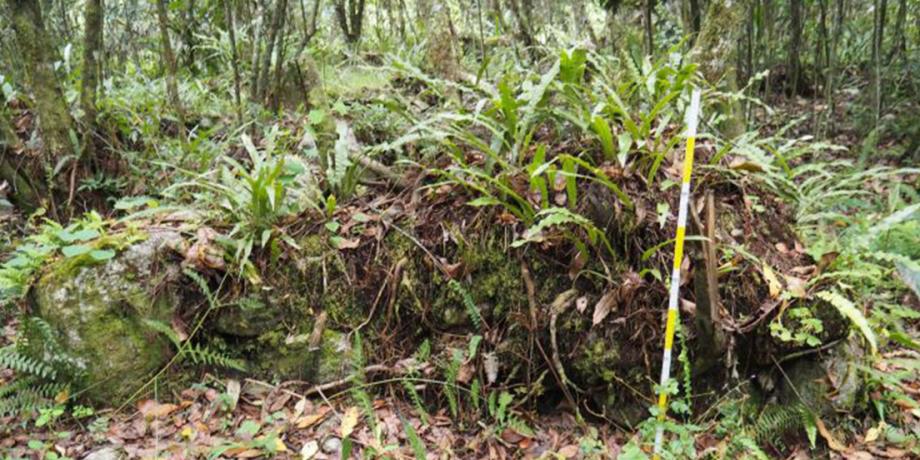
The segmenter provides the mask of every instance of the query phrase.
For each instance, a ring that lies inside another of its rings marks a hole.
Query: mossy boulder
[[[178,263],[168,263],[165,259],[173,244],[181,240],[179,233],[169,231],[151,232],[146,240],[130,247],[116,257],[104,263],[72,267],[72,261],[65,260],[54,266],[37,283],[33,292],[35,313],[49,323],[58,333],[64,349],[70,354],[81,375],[82,394],[91,402],[112,404],[123,401],[142,385],[151,374],[167,363],[173,351],[167,337],[149,327],[149,320],[169,324],[174,311],[181,303],[177,283],[181,273]]]
[[[299,334],[284,334],[274,331],[259,336],[260,352],[250,361],[258,373],[277,380],[302,380],[320,384],[345,378],[354,370],[350,343],[345,333],[325,328],[321,333],[318,343],[311,344],[311,333]]]

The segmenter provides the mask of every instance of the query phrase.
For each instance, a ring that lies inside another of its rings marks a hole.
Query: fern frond
[[[844,297],[837,291],[823,291],[816,294],[819,298],[826,301],[832,305],[845,317],[849,319],[854,326],[856,326],[866,339],[870,346],[870,350],[874,356],[877,352],[877,343],[875,335],[863,313],[848,299]]]
[[[23,374],[38,376],[44,379],[54,379],[56,375],[55,369],[46,363],[34,358],[24,355],[12,345],[0,348],[0,368],[10,369]]]
[[[471,294],[457,281],[452,279],[449,283],[450,288],[461,297],[462,302],[466,310],[468,315],[476,328],[481,331],[483,320],[478,308],[472,298]]]
[[[182,353],[191,359],[194,363],[233,369],[240,371],[246,371],[246,366],[243,361],[233,358],[224,353],[213,350],[205,345],[197,344],[190,344],[185,347]]]

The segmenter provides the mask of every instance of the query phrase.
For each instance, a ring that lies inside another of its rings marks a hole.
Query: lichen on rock
[[[150,320],[169,323],[173,313],[180,303],[176,282],[181,274],[178,264],[161,262],[171,246],[182,238],[176,231],[153,231],[145,241],[131,246],[115,258],[101,264],[66,268],[55,266],[36,283],[33,294],[35,313],[49,323],[59,335],[62,343],[81,372],[81,393],[91,402],[121,402],[145,383],[150,374],[166,364],[173,352],[168,338],[148,327],[144,321]]]

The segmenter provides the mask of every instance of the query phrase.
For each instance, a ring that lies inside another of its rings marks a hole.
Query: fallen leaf
[[[799,278],[787,275],[783,275],[786,281],[787,290],[793,297],[798,298],[803,298],[807,295],[805,287],[806,287],[806,281]]]
[[[348,239],[340,237],[332,237],[330,240],[335,248],[340,250],[347,249],[353,249],[358,247],[360,243],[360,238]]]
[[[600,299],[595,306],[592,319],[592,326],[595,326],[604,320],[615,306],[616,300],[617,290],[611,289],[606,292]]]
[[[311,440],[304,444],[300,451],[301,457],[302,460],[309,460],[315,457],[319,450],[319,443],[315,440]]]
[[[587,297],[585,296],[580,296],[576,301],[576,308],[579,313],[584,313],[587,307],[588,301]]]
[[[864,438],[863,442],[868,443],[872,443],[879,439],[880,431],[878,427],[871,427],[867,432]]]
[[[358,422],[359,410],[355,405],[346,410],[342,417],[339,433],[343,439],[348,437],[352,433]]]
[[[302,429],[308,428],[316,424],[325,418],[331,409],[327,406],[321,406],[316,413],[304,416],[299,419],[296,423],[297,428]]]
[[[499,370],[499,362],[497,357],[494,352],[488,352],[484,354],[484,358],[483,365],[486,373],[487,383],[490,384],[494,383],[497,379]]]
[[[579,447],[576,445],[568,445],[563,447],[557,451],[557,455],[563,458],[574,458],[578,455],[579,451]]]
[[[847,450],[847,447],[841,444],[827,428],[823,422],[820,418],[815,418],[816,425],[818,430],[821,435],[826,441],[829,448],[835,451],[839,452],[843,452]]]
[[[158,418],[167,416],[179,408],[177,405],[168,403],[164,404],[159,403],[156,401],[148,399],[140,402],[138,405],[138,410],[144,417],[146,419]]]
[[[774,299],[778,297],[782,290],[782,285],[772,269],[765,261],[762,265],[762,273],[764,278],[768,285],[769,293],[770,297]]]
[[[279,438],[277,437],[275,438],[274,439],[274,448],[275,452],[285,452],[287,451],[287,447],[283,441]]]
[[[763,166],[743,158],[735,158],[730,162],[729,168],[735,170],[741,170],[751,172],[763,172]]]
[[[227,380],[226,389],[226,393],[230,398],[230,411],[234,410],[236,407],[240,396],[241,388],[239,381],[233,379]]]

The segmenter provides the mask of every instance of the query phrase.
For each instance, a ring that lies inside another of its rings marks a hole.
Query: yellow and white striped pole
[[[675,331],[679,313],[678,309],[680,278],[680,268],[682,264],[690,190],[690,183],[693,165],[695,140],[700,110],[700,89],[695,89],[692,94],[690,106],[686,115],[687,131],[686,149],[684,161],[675,244],[673,265],[672,269],[669,296],[659,394],[658,405],[658,416],[659,422],[663,422],[666,416],[668,394],[667,396],[666,387],[669,380]],[[663,436],[663,425],[659,424],[655,434],[653,459],[657,460],[661,451]]]

